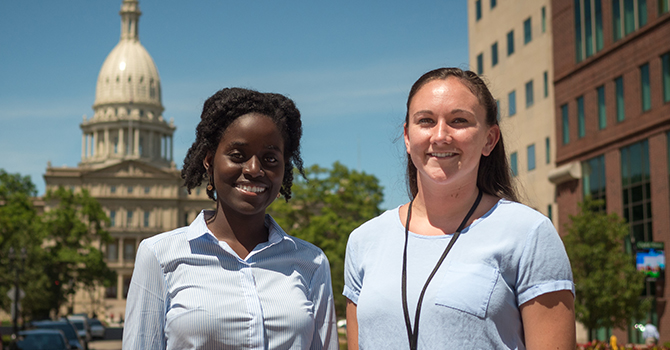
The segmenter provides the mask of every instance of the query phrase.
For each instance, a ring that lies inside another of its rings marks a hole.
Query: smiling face
[[[436,79],[427,83],[417,91],[410,102],[408,113],[408,120],[404,128],[404,138],[407,151],[417,171],[417,180],[419,187],[428,182],[439,184],[463,184],[469,182],[476,183],[479,164],[482,155],[488,156],[499,139],[500,131],[497,125],[489,126],[486,122],[486,112],[475,95],[457,78],[451,77],[446,79]]]
[[[210,175],[215,188],[218,204],[226,211],[231,210],[241,215],[264,214],[266,208],[276,199],[282,184],[285,164],[284,159],[284,140],[274,121],[265,115],[250,113],[241,116],[234,120],[224,131],[215,153],[207,156],[204,161],[204,165]]]

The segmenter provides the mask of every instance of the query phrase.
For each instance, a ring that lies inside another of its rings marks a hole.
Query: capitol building
[[[108,230],[113,239],[111,243],[99,244],[109,267],[118,273],[115,285],[92,292],[81,291],[68,303],[75,313],[83,312],[97,315],[101,319],[111,322],[120,322],[125,314],[125,303],[133,269],[136,249],[142,239],[189,224],[203,208],[212,208],[213,203],[207,196],[204,188],[197,188],[189,195],[182,185],[182,180],[173,158],[173,135],[176,129],[173,120],[165,121],[161,94],[161,82],[158,70],[152,58],[140,42],[138,29],[141,12],[137,0],[123,0],[120,13],[121,21],[120,40],[105,59],[98,76],[92,118],[84,117],[80,125],[82,133],[81,162],[75,167],[53,167],[48,163],[44,177],[47,191],[60,186],[76,190],[84,188],[99,201],[110,220]],[[57,204],[46,202],[45,210]]]

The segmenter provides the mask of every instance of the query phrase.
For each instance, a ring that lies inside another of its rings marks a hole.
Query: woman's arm
[[[572,292],[568,290],[559,291],[543,294],[525,303],[520,307],[525,337],[525,342],[526,348],[530,350],[539,349],[567,349],[572,350],[576,348],[576,338],[574,308],[574,300]]]
[[[352,302],[351,300],[347,299],[346,312],[346,317],[347,323],[346,327],[347,337],[347,348],[350,350],[358,350],[358,334],[357,311],[357,305]]]
[[[146,246],[145,240],[139,246],[126,304],[126,314],[122,342],[124,350],[139,349],[164,350],[166,346],[166,338],[164,333],[165,317],[166,308],[165,303],[166,288],[162,270],[156,257]]]

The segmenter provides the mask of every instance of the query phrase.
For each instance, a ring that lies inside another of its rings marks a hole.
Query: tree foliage
[[[33,204],[37,190],[29,177],[24,177],[18,174],[9,174],[0,168],[0,307],[9,312],[10,302],[6,295],[9,288],[14,285],[15,267],[21,267],[20,284],[25,293],[25,297],[22,301],[22,314],[31,318],[44,318],[59,310],[69,295],[74,294],[78,288],[86,288],[92,290],[101,285],[110,285],[115,278],[115,273],[108,268],[99,249],[93,246],[94,242],[106,242],[111,238],[103,226],[108,220],[99,203],[85,190],[75,194],[72,190],[60,188],[47,194],[45,200],[54,205],[52,209],[40,215]],[[15,251],[25,248],[27,252],[25,262],[17,261],[10,265],[7,258],[9,247],[14,247]]]
[[[268,211],[282,227],[291,235],[308,241],[320,247],[326,254],[330,262],[337,315],[344,316],[346,300],[341,294],[344,284],[344,258],[347,240],[351,232],[361,224],[381,213],[379,206],[383,199],[382,188],[375,176],[349,169],[336,161],[330,170],[315,165],[305,170],[306,180],[296,177],[292,189],[292,198],[287,202],[280,200],[275,201]]]
[[[576,291],[575,318],[589,330],[589,334],[597,328],[625,328],[630,320],[641,319],[651,306],[650,301],[641,297],[645,282],[645,274],[636,270],[633,256],[624,250],[624,241],[629,235],[629,226],[615,213],[607,214],[599,210],[603,205],[602,201],[594,201],[588,198],[580,204],[580,214],[570,217],[571,222],[568,228],[569,234],[563,238],[572,266]]]

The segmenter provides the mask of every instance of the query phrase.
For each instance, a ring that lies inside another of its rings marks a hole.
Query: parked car
[[[19,332],[17,340],[15,344],[15,349],[22,350],[70,350],[70,347],[63,332],[57,329],[33,329]]]
[[[34,327],[40,329],[57,329],[61,330],[64,334],[71,348],[72,349],[85,350],[84,342],[78,334],[77,330],[73,324],[66,319],[62,319],[58,321],[44,320],[46,321],[34,321],[30,324]]]
[[[70,315],[66,317],[76,328],[79,335],[84,341],[84,345],[85,349],[88,349],[88,344],[92,339],[88,322],[88,318],[86,316],[78,315]]]
[[[96,318],[93,318],[88,320],[92,338],[95,339],[104,339],[106,330],[105,326],[103,325],[101,321]]]

